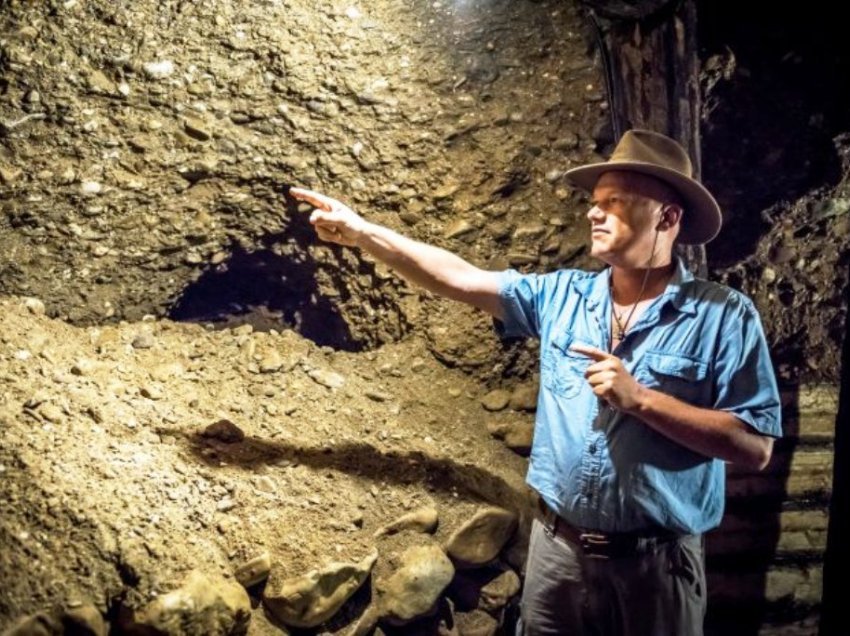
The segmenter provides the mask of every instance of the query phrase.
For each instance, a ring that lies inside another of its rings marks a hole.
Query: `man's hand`
[[[761,470],[769,463],[774,439],[757,431],[730,412],[693,406],[674,397],[641,385],[625,369],[620,358],[590,346],[577,344],[570,346],[571,350],[595,360],[587,369],[585,375],[595,394],[604,399],[615,408],[640,418],[646,425],[668,438],[697,453]]]
[[[335,199],[313,191],[294,187],[289,190],[290,195],[300,201],[306,201],[316,208],[310,216],[310,222],[316,229],[318,236],[323,240],[346,246],[356,246],[359,238],[368,223],[347,206]]]
[[[588,357],[595,361],[585,372],[585,377],[593,389],[594,394],[604,399],[615,408],[627,412],[631,412],[637,409],[640,392],[644,389],[625,368],[621,360],[616,356],[590,346],[578,344],[573,344],[570,350]]]
[[[305,201],[316,207],[309,219],[321,239],[347,246],[356,246],[386,264],[409,281],[439,295],[475,306],[498,318],[504,316],[499,292],[500,278],[499,273],[483,270],[447,251],[403,236],[386,227],[366,221],[349,208],[337,200],[315,192],[299,188],[291,188],[289,192],[295,199]]]

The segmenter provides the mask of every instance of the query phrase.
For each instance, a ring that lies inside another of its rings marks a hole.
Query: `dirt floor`
[[[192,569],[231,575],[244,561],[268,551],[274,571],[291,577],[334,561],[353,562],[379,547],[378,573],[396,551],[422,540],[415,531],[375,540],[373,532],[411,510],[430,504],[440,513],[436,540],[443,541],[485,503],[493,503],[525,514],[529,502],[523,482],[524,460],[488,434],[488,427],[530,417],[529,413],[484,410],[482,386],[460,371],[447,370],[418,337],[362,355],[321,348],[293,332],[252,332],[248,326],[216,331],[162,320],[82,329],[43,316],[37,300],[6,299],[2,301],[0,469],[4,482],[0,611],[3,619],[82,600],[113,616],[119,606],[138,607],[173,587]],[[208,426],[226,419],[246,434],[242,442],[203,436]]]

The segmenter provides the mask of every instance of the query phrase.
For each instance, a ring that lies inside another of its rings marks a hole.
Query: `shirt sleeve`
[[[561,270],[545,275],[531,274],[524,275],[514,270],[506,270],[500,274],[499,291],[503,312],[503,319],[494,321],[496,332],[503,338],[520,337],[528,337],[539,338],[542,326],[554,304],[555,297],[564,293],[570,283],[572,276],[571,270]]]
[[[737,297],[731,304],[738,305],[738,311],[730,312],[726,319],[727,327],[723,332],[715,365],[717,376],[715,408],[731,413],[760,433],[774,437],[782,437],[781,408],[778,389],[762,325],[757,312],[749,300]]]

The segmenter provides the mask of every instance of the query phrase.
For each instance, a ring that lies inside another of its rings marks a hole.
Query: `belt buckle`
[[[610,559],[611,555],[612,541],[607,535],[598,533],[579,533],[579,542],[583,552],[586,557],[596,559]]]

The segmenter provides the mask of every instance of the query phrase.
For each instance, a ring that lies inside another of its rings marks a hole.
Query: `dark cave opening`
[[[321,241],[310,224],[308,210],[289,197],[285,199],[285,215],[277,223],[281,231],[263,234],[248,244],[234,241],[223,251],[228,255],[225,260],[209,264],[197,279],[183,288],[171,305],[167,315],[171,320],[202,323],[221,329],[249,324],[257,331],[290,329],[319,345],[338,350],[355,352],[372,350],[382,345],[401,340],[411,328],[401,304],[400,284],[393,275],[378,271],[374,262],[365,259],[356,251]],[[268,201],[286,193],[287,187],[258,181],[251,184],[253,198]]]
[[[318,344],[340,350],[361,351],[368,346],[354,336],[339,307],[331,298],[319,292],[315,278],[317,264],[305,256],[302,261],[287,258],[268,248],[250,251],[238,246],[233,248],[229,259],[208,269],[193,283],[186,288],[169,312],[169,318],[179,321],[210,323],[221,328],[250,324],[258,331],[292,329]]]

